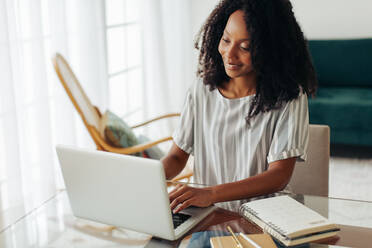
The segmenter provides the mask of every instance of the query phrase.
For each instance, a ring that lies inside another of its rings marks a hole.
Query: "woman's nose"
[[[227,58],[235,58],[236,56],[236,51],[235,46],[232,46],[228,47],[226,55]]]

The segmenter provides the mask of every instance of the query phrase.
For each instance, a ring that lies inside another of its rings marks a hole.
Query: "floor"
[[[361,200],[372,201],[372,147],[341,146],[340,145],[336,146],[332,145],[331,148],[330,171],[329,192],[330,196],[334,197]]]

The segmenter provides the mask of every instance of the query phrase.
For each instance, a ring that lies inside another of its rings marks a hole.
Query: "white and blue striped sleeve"
[[[193,100],[191,92],[191,87],[187,92],[186,99],[183,108],[181,112],[181,116],[179,122],[179,123],[173,134],[173,140],[178,147],[184,151],[189,154],[193,152],[194,140],[194,116],[195,114]]]
[[[297,157],[297,161],[305,161],[307,157],[307,151],[309,135],[309,123],[308,104],[307,95],[304,93],[300,93],[299,97],[289,102],[284,106],[276,124],[272,141],[267,158],[268,163],[293,157]]]

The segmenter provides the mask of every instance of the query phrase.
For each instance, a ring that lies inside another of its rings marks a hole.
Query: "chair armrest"
[[[139,124],[135,125],[131,127],[132,129],[143,126],[155,121],[162,119],[173,117],[180,116],[180,113],[172,113],[170,114],[162,115],[158,117],[154,118]]]
[[[149,148],[161,143],[172,140],[173,139],[170,135],[169,137],[167,137],[143,144],[138,145],[126,148],[122,148],[110,147],[108,151],[123,154],[133,154],[139,152],[141,152]]]
[[[102,138],[100,134],[94,126],[89,126],[89,130],[93,137],[103,149],[105,151],[122,154],[133,154],[139,152],[141,152],[147,149],[160,143],[172,140],[171,136],[167,137],[143,144],[140,144],[135,146],[124,148],[115,147],[110,145]]]
[[[183,173],[182,173],[177,176],[170,181],[175,182],[185,179],[187,179],[189,181],[191,176],[193,176],[193,172],[191,171]],[[169,185],[173,184],[171,183],[171,182],[167,184]]]

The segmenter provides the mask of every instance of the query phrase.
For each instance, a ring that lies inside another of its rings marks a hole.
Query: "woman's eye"
[[[225,43],[229,43],[230,41],[226,39],[222,38],[222,39]]]
[[[245,51],[249,51],[249,48],[247,47],[240,47]]]

